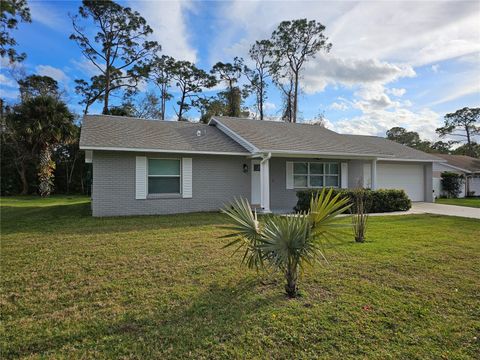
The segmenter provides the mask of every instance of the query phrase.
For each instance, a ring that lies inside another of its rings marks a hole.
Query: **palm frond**
[[[233,221],[234,225],[222,227],[229,230],[231,230],[230,234],[224,236],[224,238],[229,238],[234,237],[235,239],[223,247],[226,248],[238,244],[238,246],[234,253],[234,254],[240,250],[245,249],[244,255],[241,262],[245,264],[250,268],[256,268],[257,270],[264,267],[263,257],[263,253],[258,247],[258,242],[262,235],[261,229],[257,217],[256,213],[252,212],[249,202],[245,199],[239,198],[241,199],[234,199],[234,202],[220,211],[230,217]]]

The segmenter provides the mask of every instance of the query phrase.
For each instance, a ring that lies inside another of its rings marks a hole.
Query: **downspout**
[[[262,210],[267,213],[271,212],[270,211],[270,198],[269,181],[270,183],[269,176],[269,166],[268,161],[272,156],[270,151],[269,153],[261,155],[260,170],[261,168],[261,193],[260,191],[261,199],[261,204]]]

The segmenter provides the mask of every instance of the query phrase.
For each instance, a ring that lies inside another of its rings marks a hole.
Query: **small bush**
[[[458,198],[461,192],[461,187],[463,183],[463,175],[451,172],[443,172],[441,175],[441,183],[443,191],[445,192],[448,198]]]
[[[411,202],[404,190],[388,190],[384,189],[378,190],[366,190],[365,193],[366,213],[378,213],[400,211],[405,211],[411,208]],[[297,192],[297,196],[298,200],[294,210],[298,212],[303,211],[308,211],[310,204],[310,200],[312,196],[322,190],[316,189],[311,189],[307,190],[301,190]],[[351,211],[356,213],[355,202],[355,190],[343,189],[334,189],[334,194],[340,193],[344,196],[349,198],[352,205]]]

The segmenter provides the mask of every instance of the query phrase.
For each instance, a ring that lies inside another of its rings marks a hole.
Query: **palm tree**
[[[270,266],[284,273],[286,281],[285,289],[288,296],[292,298],[296,297],[298,293],[298,287],[297,283],[299,271],[307,264],[312,264],[322,259],[326,260],[322,250],[322,240],[338,236],[339,226],[336,221],[338,215],[346,211],[350,206],[348,198],[341,198],[340,194],[333,196],[333,188],[328,192],[324,189],[312,198],[309,211],[291,216],[267,216],[263,224],[258,221],[256,214],[251,209],[247,199],[237,199],[228,207],[221,211],[233,219],[234,225],[225,227],[232,232],[224,237],[236,238],[225,247],[237,245],[235,252],[244,249],[242,262],[250,268],[260,269]]]
[[[53,183],[55,163],[52,159],[52,153],[55,146],[62,142],[68,142],[72,137],[74,129],[73,121],[74,117],[67,107],[65,103],[51,96],[39,96],[28,100],[17,107],[14,115],[18,121],[23,123],[22,130],[30,145],[31,154],[39,154],[39,192],[41,196],[49,196],[53,189]]]

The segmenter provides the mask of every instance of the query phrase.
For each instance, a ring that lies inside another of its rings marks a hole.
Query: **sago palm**
[[[306,213],[302,213],[290,216],[267,216],[263,223],[259,222],[256,215],[252,210],[247,200],[243,199],[236,200],[228,207],[223,210],[234,222],[234,226],[226,226],[232,232],[224,237],[236,238],[225,247],[237,246],[236,251],[243,250],[243,262],[250,268],[258,269],[270,266],[284,273],[286,281],[285,289],[288,297],[296,297],[298,293],[298,287],[297,283],[299,272],[305,265],[314,263],[325,258],[322,249],[323,240],[337,236],[340,226],[337,222],[337,216],[347,210],[350,206],[348,199],[339,197],[341,195],[332,196],[332,189],[328,193],[325,189],[311,199],[310,210]]]

